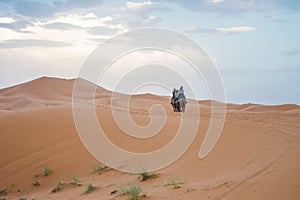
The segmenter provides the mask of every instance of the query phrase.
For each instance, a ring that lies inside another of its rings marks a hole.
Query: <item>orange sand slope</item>
[[[139,185],[146,193],[146,199],[252,199],[300,199],[300,107],[296,105],[290,105],[268,106],[251,104],[237,105],[228,103],[226,120],[222,135],[211,153],[203,159],[198,159],[198,153],[210,121],[210,101],[190,101],[183,116],[193,118],[197,117],[193,109],[195,104],[200,104],[200,123],[196,138],[190,147],[181,158],[171,165],[157,172],[158,177],[141,182],[138,174],[124,173],[108,168],[97,174],[93,168],[100,163],[90,155],[81,143],[74,124],[72,112],[72,93],[74,80],[67,80],[44,77],[16,86],[0,90],[0,199],[17,199],[24,197],[31,199],[128,199],[118,192],[123,185]],[[159,104],[164,107],[167,120],[165,125],[158,134],[146,140],[130,137],[117,127],[111,112],[111,92],[98,87],[94,104],[96,109],[99,122],[110,140],[121,148],[135,152],[147,152],[159,149],[167,144],[175,135],[182,114],[173,112],[169,103],[169,98],[146,94],[133,96],[130,100],[130,113],[132,118],[138,125],[145,126],[150,122],[149,111],[150,105]],[[119,94],[114,109],[127,113],[124,108],[126,96]],[[98,188],[89,194],[82,194],[90,183]],[[63,181],[61,191],[50,193],[59,181]],[[178,181],[179,188],[166,184],[169,180]],[[45,166],[53,171],[47,176],[43,175]],[[70,184],[75,176],[79,178],[78,184]],[[41,184],[36,187],[32,184],[37,181]],[[156,115],[164,115],[162,111],[157,111]]]

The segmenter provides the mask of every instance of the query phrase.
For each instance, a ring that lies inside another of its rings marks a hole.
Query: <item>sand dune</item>
[[[188,118],[197,118],[194,108],[195,103],[200,105],[200,125],[195,139],[189,149],[173,164],[158,171],[159,177],[140,182],[137,174],[123,173],[109,168],[104,170],[99,174],[94,172],[94,168],[99,162],[89,154],[79,139],[73,119],[72,110],[72,95],[74,80],[68,80],[44,77],[23,84],[0,90],[0,199],[18,199],[23,196],[32,199],[126,199],[126,196],[115,194],[111,195],[111,191],[118,190],[122,184],[138,184],[147,192],[148,199],[250,199],[300,199],[300,107],[292,104],[273,106],[250,104],[228,104],[225,125],[220,138],[213,150],[208,156],[200,160],[197,156],[211,119],[210,110],[211,101],[189,101],[186,112],[182,115]],[[97,88],[95,101],[85,103],[95,106],[98,119],[108,138],[115,144],[124,149],[135,152],[147,152],[156,150],[164,146],[172,140],[178,128],[181,114],[172,112],[169,102],[169,98],[148,94],[131,96],[129,104],[131,109],[126,109],[128,95],[120,94],[111,99],[112,93],[102,88]],[[140,126],[144,126],[151,122],[149,113],[159,117],[166,115],[167,119],[165,125],[158,134],[146,140],[132,137],[125,134],[115,123],[112,113],[112,100],[114,110],[125,114],[129,112],[133,120]],[[75,177],[79,177],[81,186],[76,186],[66,183],[60,192],[50,193],[59,180],[69,183]],[[176,189],[165,184],[170,179],[184,180],[180,188]],[[82,194],[89,182],[102,187],[89,194]],[[54,171],[48,176],[42,175],[45,167],[50,167]],[[155,104],[161,105],[165,110],[150,108]],[[39,181],[41,185],[37,187],[32,186],[35,181]],[[86,97],[83,91],[82,98]]]

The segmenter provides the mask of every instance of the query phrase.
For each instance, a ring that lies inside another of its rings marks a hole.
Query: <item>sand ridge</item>
[[[74,123],[72,113],[72,94],[74,79],[70,80],[44,77],[26,83],[0,90],[0,189],[6,189],[8,195],[1,195],[0,198],[11,199],[18,199],[22,197],[44,199],[127,199],[121,195],[110,195],[111,191],[118,190],[121,184],[138,184],[146,190],[148,198],[155,199],[300,199],[300,106],[291,104],[272,106],[253,104],[228,104],[225,124],[221,137],[212,152],[205,158],[200,160],[197,156],[210,121],[210,101],[190,101],[187,107],[186,117],[194,118],[193,104],[198,103],[200,107],[200,123],[196,138],[190,147],[181,158],[171,165],[157,172],[160,176],[140,183],[136,174],[124,173],[111,169],[105,169],[101,174],[95,173],[93,169],[99,162],[93,158],[83,146],[78,136]],[[103,127],[109,139],[118,146],[133,152],[146,152],[158,149],[165,145],[174,137],[181,115],[180,113],[173,113],[169,103],[169,98],[149,94],[135,95],[130,98],[130,113],[134,121],[141,126],[146,125],[150,122],[149,109],[153,104],[159,104],[165,108],[165,113],[154,111],[155,115],[167,115],[168,119],[164,128],[155,136],[148,140],[134,139],[126,134],[116,126],[112,116],[111,92],[99,87],[96,93],[96,98],[94,102],[88,102],[95,106],[99,122]],[[82,186],[68,186],[58,193],[50,194],[51,190],[60,179],[67,183],[72,181],[75,176],[81,180]],[[114,103],[114,109],[126,113],[124,105],[128,96],[119,94]],[[182,185],[178,190],[164,184],[173,177],[184,180]],[[82,194],[89,182],[95,185],[102,185],[99,189],[87,195]],[[48,176],[43,176],[44,167],[50,167],[54,172]],[[33,182],[39,180],[41,187],[34,187]]]

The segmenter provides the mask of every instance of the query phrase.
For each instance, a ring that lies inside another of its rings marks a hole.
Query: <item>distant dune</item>
[[[200,125],[194,142],[181,158],[171,165],[157,172],[158,177],[140,182],[137,174],[124,173],[108,168],[99,173],[92,169],[100,163],[90,155],[80,141],[75,126],[72,113],[72,93],[75,79],[67,80],[55,78],[43,77],[26,83],[0,90],[0,199],[18,199],[23,196],[29,199],[127,199],[127,197],[117,192],[121,185],[132,184],[140,185],[147,193],[146,199],[214,199],[231,200],[235,199],[250,200],[256,199],[289,200],[300,199],[300,106],[291,104],[272,106],[252,104],[228,104],[225,125],[219,141],[210,154],[201,161],[197,156],[211,118],[210,101],[190,101],[187,106],[187,110],[183,115],[190,118],[197,117],[193,105],[200,105]],[[169,98],[148,94],[131,96],[129,111],[133,120],[139,125],[144,126],[150,122],[149,109],[153,104],[159,104],[166,109],[164,113],[155,110],[153,114],[167,116],[166,124],[157,135],[146,140],[130,137],[117,127],[112,114],[111,97],[112,93],[98,86],[94,103],[99,121],[109,139],[118,146],[129,151],[138,152],[147,152],[159,149],[167,144],[174,137],[182,114],[173,112],[169,102]],[[124,107],[127,95],[119,93],[114,102],[114,109],[124,112],[128,112]],[[82,194],[90,182],[99,188],[89,194]],[[59,181],[63,181],[61,191],[50,193]],[[171,179],[179,185],[177,189],[173,186],[166,184]],[[53,172],[44,177],[44,171],[47,166]],[[78,184],[71,184],[75,177],[79,178]],[[41,186],[33,186],[38,182]],[[83,91],[82,98],[86,95]]]

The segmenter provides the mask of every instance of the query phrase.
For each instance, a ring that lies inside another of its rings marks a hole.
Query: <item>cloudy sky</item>
[[[182,0],[164,1],[160,0],[146,1],[113,1],[97,0],[93,1],[79,0],[0,0],[0,89],[43,76],[50,76],[68,78],[76,77],[82,65],[90,53],[103,41],[117,34],[141,27],[161,27],[181,32],[194,40],[205,50],[215,63],[219,70],[223,80],[228,102],[244,103],[248,102],[270,104],[295,103],[300,104],[300,1],[296,0]]]

